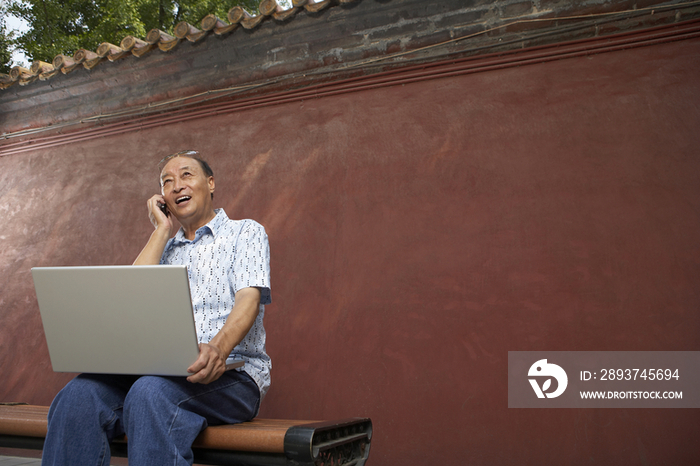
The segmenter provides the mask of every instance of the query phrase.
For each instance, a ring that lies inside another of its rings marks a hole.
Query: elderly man
[[[199,358],[188,368],[189,377],[166,377],[81,374],[69,383],[55,398],[49,412],[49,424],[42,461],[42,465],[110,465],[109,440],[126,433],[128,439],[129,465],[189,465],[193,463],[192,442],[207,425],[243,422],[257,415],[261,401],[270,385],[271,362],[265,350],[264,305],[270,302],[269,246],[264,228],[252,220],[231,221],[222,209],[213,209],[215,183],[212,169],[193,151],[182,151],[167,157],[161,163],[161,192],[148,200],[148,214],[155,228],[134,265],[187,264],[200,350]],[[227,370],[227,362],[243,361],[244,365],[238,370]],[[172,239],[173,217],[182,227]]]

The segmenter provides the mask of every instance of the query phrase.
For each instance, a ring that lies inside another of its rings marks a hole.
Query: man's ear
[[[209,191],[213,194],[215,190],[215,181],[213,176],[210,176],[208,179]]]

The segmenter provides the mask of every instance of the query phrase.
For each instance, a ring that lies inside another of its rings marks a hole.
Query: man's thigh
[[[108,430],[114,429],[114,432],[107,432],[110,437],[122,434],[120,422],[114,423],[122,419],[122,410],[127,393],[138,377],[125,375],[87,374],[80,374],[68,383],[55,398],[49,411],[49,422],[57,415],[62,417],[65,421],[70,423],[72,418],[79,423],[86,423],[89,417],[101,427]]]
[[[209,384],[194,384],[189,382],[183,377],[142,376],[132,386],[127,397],[129,401],[133,403],[161,405],[166,409],[183,409],[203,417],[209,425],[226,424],[242,422],[252,419],[257,413],[259,407],[260,397],[258,386],[249,375],[241,371],[228,371],[217,380]]]

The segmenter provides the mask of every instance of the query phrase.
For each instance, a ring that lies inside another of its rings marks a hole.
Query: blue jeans
[[[252,419],[259,409],[260,397],[258,386],[245,372],[232,370],[227,372],[219,379],[207,385],[189,383],[184,377],[133,376],[82,374],[69,382],[53,401],[48,414],[48,429],[42,457],[42,465],[83,466],[109,466],[111,459],[109,441],[126,433],[128,440],[128,453],[130,466],[189,465],[193,464],[192,442],[207,425],[238,423]]]

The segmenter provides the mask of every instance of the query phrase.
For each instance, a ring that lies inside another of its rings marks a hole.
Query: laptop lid
[[[53,370],[57,372],[72,372],[188,376],[187,369],[197,358],[199,353],[186,266],[170,265],[148,266],[44,267],[31,268]]]

